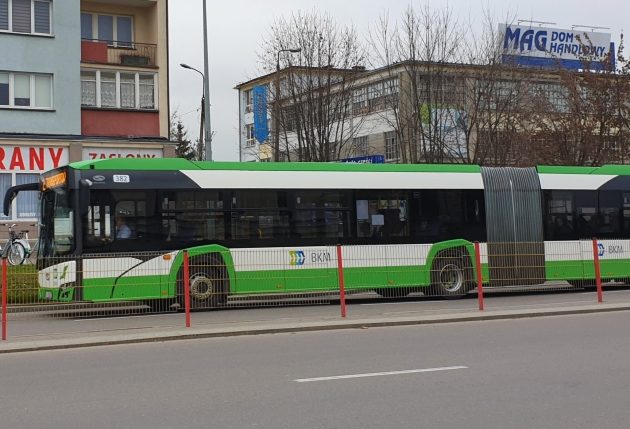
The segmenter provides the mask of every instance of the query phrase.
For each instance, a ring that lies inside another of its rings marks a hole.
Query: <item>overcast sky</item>
[[[417,7],[425,2],[401,0],[208,0],[209,66],[211,110],[211,125],[215,135],[213,142],[213,156],[215,160],[238,160],[238,94],[234,87],[261,74],[257,56],[262,38],[266,36],[268,27],[279,17],[288,16],[295,11],[317,11],[330,13],[340,24],[352,24],[363,36],[385,11],[389,11],[390,18],[401,16],[410,3]],[[520,19],[555,22],[559,28],[571,29],[571,25],[583,25],[609,27],[612,35],[612,39],[617,45],[620,32],[628,29],[630,17],[630,0],[532,0],[526,1],[504,0],[449,0],[448,5],[460,20],[480,22],[482,8],[487,8],[498,18],[510,15]],[[199,126],[199,108],[202,91],[202,78],[193,71],[183,69],[178,65],[183,62],[203,71],[202,6],[202,0],[169,0],[170,59],[170,81],[171,111],[177,110],[189,131],[191,140],[197,137]],[[431,1],[432,8],[440,8],[446,1]]]

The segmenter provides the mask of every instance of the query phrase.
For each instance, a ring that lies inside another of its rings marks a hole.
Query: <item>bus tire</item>
[[[8,260],[11,265],[19,265],[23,263],[25,259],[26,255],[26,251],[24,247],[20,242],[14,241],[9,246],[7,250],[7,256]]]
[[[190,305],[191,309],[215,308],[226,304],[229,288],[229,281],[227,269],[220,257],[209,255],[201,255],[190,260],[189,267],[190,297]],[[178,273],[178,293],[180,308],[184,310],[184,293],[183,266]]]
[[[460,298],[466,295],[472,284],[472,271],[469,260],[465,254],[462,253],[458,255],[448,256],[445,254],[441,254],[436,257],[433,262],[431,272],[431,285],[429,289],[430,296],[441,296],[447,298]]]

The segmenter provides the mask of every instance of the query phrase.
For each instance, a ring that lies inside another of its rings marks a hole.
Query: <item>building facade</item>
[[[628,156],[618,150],[624,141],[621,123],[627,116],[624,100],[615,105],[611,100],[629,84],[626,76],[557,69],[528,68],[501,64],[479,65],[406,61],[378,69],[352,71],[342,83],[334,83],[328,88],[306,87],[300,75],[304,70],[288,68],[238,85],[240,109],[240,151],[243,162],[272,160],[275,146],[282,152],[278,160],[412,163],[472,163],[484,165],[532,165],[544,163],[562,163],[580,165],[590,162],[625,162]],[[269,88],[271,102],[266,106],[271,132],[262,144],[255,139],[252,90],[261,86]],[[279,91],[279,102],[272,98],[276,81],[293,82],[294,87]],[[558,156],[562,143],[569,153],[575,147],[582,148],[583,160],[571,153]],[[596,158],[603,151],[610,156]],[[325,118],[316,122],[309,122],[312,118]]]
[[[131,0],[123,2],[114,0],[62,0],[0,0],[0,52],[9,53],[0,62],[0,195],[13,185],[34,182],[41,172],[75,161],[116,157],[154,157],[173,156],[174,148],[169,141],[168,30],[168,0]],[[32,223],[37,220],[38,202],[35,193],[21,193],[14,203],[9,216],[0,215],[0,221],[6,223]]]

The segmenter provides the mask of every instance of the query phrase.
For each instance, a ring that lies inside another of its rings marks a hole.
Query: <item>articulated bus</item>
[[[509,168],[468,165],[362,165],[327,163],[251,163],[193,162],[182,159],[114,159],[77,162],[42,174],[39,183],[9,188],[3,205],[6,214],[16,193],[29,190],[41,192],[41,224],[38,260],[39,298],[54,301],[104,301],[131,300],[171,302],[181,295],[183,250],[188,250],[191,261],[212,261],[190,271],[192,307],[221,306],[231,296],[298,292],[333,291],[338,289],[336,245],[342,245],[346,288],[367,288],[385,296],[403,295],[412,290],[427,294],[462,295],[475,286],[474,242],[481,242],[483,281],[490,285],[539,284],[549,280],[565,280],[574,285],[594,280],[592,237],[599,237],[603,276],[609,279],[630,279],[630,219],[630,166]],[[124,237],[116,234],[120,217],[126,224]]]

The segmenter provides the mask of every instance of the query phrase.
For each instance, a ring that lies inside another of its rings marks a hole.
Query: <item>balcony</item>
[[[157,45],[132,42],[125,42],[107,41],[92,39],[82,39],[81,46],[81,61],[85,63],[120,65],[125,66],[155,68],[157,67],[156,58]]]

